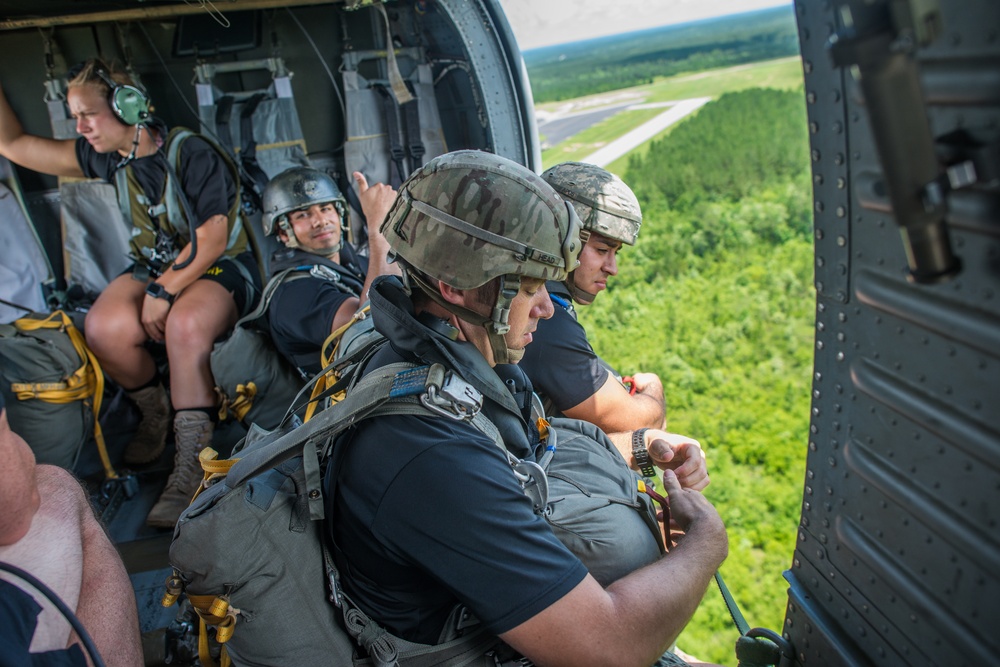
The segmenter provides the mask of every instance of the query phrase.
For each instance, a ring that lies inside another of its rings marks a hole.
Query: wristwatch
[[[147,284],[144,292],[148,295],[158,299],[163,299],[172,305],[176,296],[168,292],[163,285],[154,281]]]
[[[648,428],[643,428],[633,431],[632,440],[632,453],[641,472],[644,477],[655,477],[656,471],[650,456],[646,445],[644,436]]]

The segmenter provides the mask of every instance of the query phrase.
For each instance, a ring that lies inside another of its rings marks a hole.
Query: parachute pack
[[[255,423],[263,429],[269,430],[279,427],[287,409],[306,382],[298,371],[281,355],[265,330],[254,326],[264,316],[276,289],[285,281],[305,277],[309,274],[289,268],[272,277],[265,288],[257,307],[237,322],[229,338],[215,344],[210,357],[210,362],[217,389],[222,396],[223,409],[245,424]]]
[[[604,435],[594,427],[569,419],[542,425],[547,445],[537,461],[522,461],[508,453],[495,426],[478,409],[475,389],[441,365],[421,366],[398,362],[370,372],[351,387],[345,398],[294,430],[262,435],[253,429],[234,459],[218,462],[210,449],[201,454],[207,488],[196,497],[176,525],[169,559],[176,573],[167,581],[166,605],[185,593],[202,621],[202,645],[207,652],[209,628],[233,665],[303,664],[316,665],[504,665],[511,650],[486,632],[464,607],[455,609],[436,646],[417,644],[394,637],[359,609],[342,590],[341,578],[323,538],[324,505],[320,463],[326,463],[326,474],[337,474],[339,434],[359,421],[385,414],[440,415],[440,401],[462,401],[459,412],[506,453],[514,473],[539,514],[545,517],[560,538],[605,584],[659,557],[665,551],[653,503],[642,491],[642,483]],[[631,545],[629,554],[622,555],[622,544]]]
[[[4,395],[11,427],[29,443],[38,462],[73,469],[84,445],[94,436],[107,479],[116,479],[117,474],[111,464],[98,418],[104,391],[104,375],[96,359],[87,347],[83,335],[64,311],[56,311],[50,314],[24,317],[11,324],[0,324],[0,390]],[[52,424],[59,424],[60,428],[54,429]]]

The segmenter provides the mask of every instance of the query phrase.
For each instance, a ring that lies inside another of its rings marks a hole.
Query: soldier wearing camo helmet
[[[724,527],[698,490],[708,483],[703,454],[694,443],[671,451],[671,461],[695,472],[683,483],[684,472],[664,478],[674,509],[696,537],[690,548],[625,573],[622,578],[639,577],[616,592],[606,591],[580,558],[562,544],[523,490],[545,486],[548,480],[536,457],[554,446],[553,466],[569,460],[573,445],[550,430],[543,444],[532,409],[531,384],[516,362],[537,327],[555,311],[544,284],[563,281],[576,266],[581,243],[576,210],[535,173],[505,158],[478,151],[458,151],[432,159],[405,182],[381,229],[403,276],[378,278],[371,289],[372,321],[387,342],[365,362],[363,374],[382,379],[390,394],[413,402],[395,412],[356,422],[338,439],[336,463],[325,474],[326,529],[337,569],[351,574],[340,579],[345,598],[404,641],[433,645],[452,635],[456,608],[467,612],[486,628],[482,650],[491,664],[560,664],[652,664],[678,633],[704,591],[704,585],[670,586],[679,574],[706,585],[724,550]],[[579,465],[595,475],[608,475],[609,468],[596,464],[598,449],[580,448]],[[608,467],[624,467],[615,452]],[[605,456],[610,445],[591,441]]]
[[[395,191],[389,186],[380,183],[370,187],[361,172],[354,173],[368,227],[368,254],[363,254],[342,237],[348,228],[346,200],[333,178],[325,172],[309,167],[293,167],[275,176],[266,186],[262,198],[262,222],[265,235],[277,237],[284,246],[273,254],[269,265],[270,279],[278,281],[267,310],[270,333],[275,346],[287,360],[308,377],[322,369],[320,350],[330,334],[350,321],[366,300],[371,281],[379,275],[399,272],[387,259],[388,248],[378,228],[395,198]]]
[[[591,163],[567,162],[548,169],[541,175],[576,211],[581,220],[583,245],[579,266],[560,283],[551,282],[546,285],[557,311],[552,318],[540,324],[533,344],[527,351],[521,366],[532,380],[535,390],[543,399],[547,414],[563,415],[590,421],[609,433],[644,428],[663,428],[665,421],[665,405],[662,383],[654,373],[634,373],[625,383],[616,371],[595,353],[582,326],[576,320],[574,302],[581,306],[589,305],[618,271],[617,254],[624,244],[635,245],[642,222],[642,215],[636,195],[619,177]]]
[[[517,363],[523,349],[510,349],[503,337],[511,330],[508,320],[512,300],[518,292],[522,277],[538,281],[561,280],[576,267],[580,248],[579,221],[572,207],[566,205],[540,177],[507,159],[479,151],[455,151],[431,162],[408,179],[382,229],[394,256],[403,264],[405,279],[443,308],[486,330],[495,363]],[[497,294],[489,310],[477,311],[448,301],[439,291],[436,280],[463,291],[479,288],[495,279],[499,281]]]

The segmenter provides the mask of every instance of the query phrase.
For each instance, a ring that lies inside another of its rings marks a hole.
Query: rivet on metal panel
[[[818,133],[819,129],[819,127],[818,123],[814,122],[810,122],[809,125],[809,129],[812,134],[814,134]]]
[[[846,208],[843,206],[838,206],[836,209],[836,216],[840,218],[844,218],[846,215]]]
[[[825,559],[825,555],[823,551],[824,550],[817,550],[816,552],[816,556],[818,560],[823,560]]]
[[[836,240],[838,247],[845,247],[846,245],[846,238],[843,236],[838,236]]]
[[[806,61],[803,61],[803,70],[805,74],[809,74],[812,72],[813,68],[812,62],[808,60],[804,60]]]
[[[818,390],[814,390],[813,393],[813,398],[815,399],[819,399],[821,396],[821,392]]]
[[[815,210],[817,213],[821,213],[825,210],[825,206],[823,202],[821,201],[816,201],[814,205]]]
[[[837,463],[835,458],[833,457],[829,457],[828,460],[828,464],[832,467],[836,467]]]
[[[841,312],[839,313],[838,314],[838,320],[841,322],[845,322],[847,321],[847,317],[846,313],[842,312]]]
[[[816,341],[816,348],[817,350],[821,350],[825,347],[823,341],[819,340],[820,341]]]
[[[837,361],[841,362],[845,360],[845,356],[843,352],[838,352],[836,356]]]
[[[839,176],[836,182],[836,187],[841,190],[845,189],[846,185],[846,179],[840,177]]]
[[[817,149],[812,149],[810,154],[813,162],[819,162],[821,159],[821,152]]]
[[[821,268],[825,265],[825,261],[823,257],[819,256],[817,257],[816,258],[816,265]]]
[[[836,297],[838,301],[842,302],[846,302],[847,298],[846,294],[843,290],[838,290]]]
[[[810,431],[812,434],[816,434],[818,431],[818,426],[817,428],[815,424],[811,424],[813,425],[810,425]]]
[[[839,102],[841,98],[841,94],[839,90],[835,88],[832,92],[832,96],[834,104],[835,103],[839,103]]]
[[[842,153],[837,153],[834,158],[834,163],[839,166],[844,164],[845,158]]]
[[[816,290],[820,292],[824,292],[824,283],[820,281],[816,281]]]
[[[809,91],[806,95],[806,99],[809,104],[814,104],[816,101],[816,96],[815,92],[811,91]]]
[[[824,237],[824,233],[822,229],[817,228],[815,231],[815,236],[817,240],[822,240]]]
[[[838,332],[837,335],[837,340],[841,342],[845,341],[846,339],[846,334],[843,332]]]
[[[835,121],[833,124],[833,128],[834,132],[839,134],[843,132],[843,124],[839,121]]]

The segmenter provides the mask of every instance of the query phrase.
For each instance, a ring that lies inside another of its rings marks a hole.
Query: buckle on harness
[[[447,370],[440,364],[432,364],[428,370],[424,386],[425,392],[420,396],[420,400],[423,405],[432,411],[456,420],[463,421],[472,420],[481,409],[483,401],[482,393],[459,377],[452,370]]]

